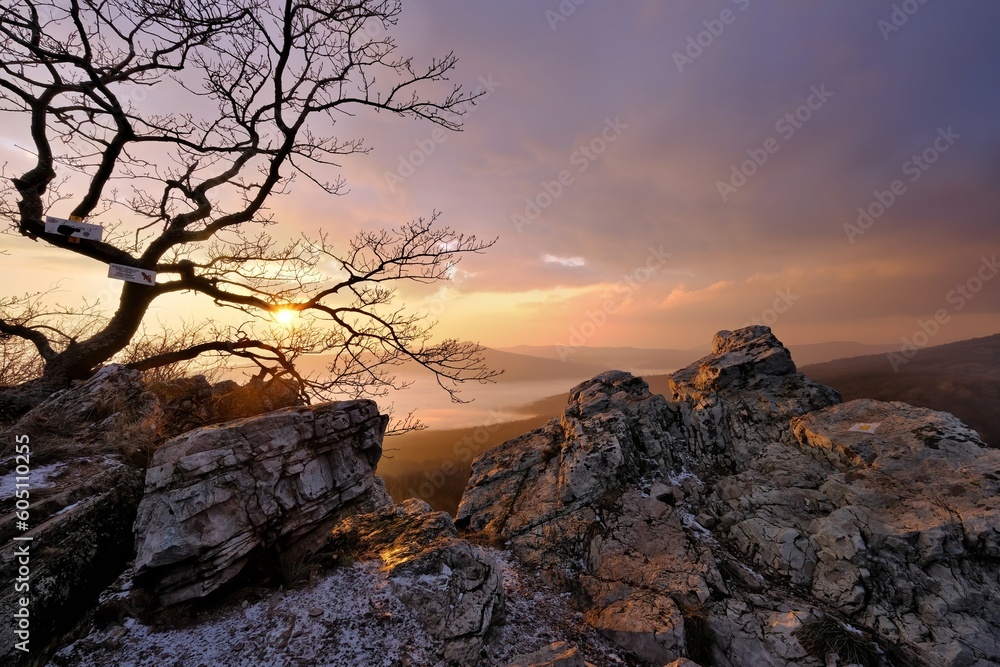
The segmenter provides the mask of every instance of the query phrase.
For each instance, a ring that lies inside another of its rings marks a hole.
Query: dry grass
[[[863,634],[848,628],[833,618],[825,617],[820,619],[805,622],[795,634],[798,640],[809,654],[823,661],[829,654],[838,656],[840,664],[859,664],[865,667],[878,667],[883,663],[876,645]]]

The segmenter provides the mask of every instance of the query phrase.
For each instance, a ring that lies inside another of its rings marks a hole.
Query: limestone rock
[[[281,410],[256,417],[192,430],[166,443],[156,453],[146,475],[145,494],[136,519],[136,579],[154,591],[162,605],[207,595],[237,574],[254,552],[274,547],[284,552],[302,547],[347,514],[374,509],[391,503],[380,480],[374,474],[387,421],[372,401],[358,400]]]
[[[33,477],[36,502],[32,505],[29,531],[15,530],[13,516],[3,517],[4,546],[0,551],[0,574],[11,584],[0,590],[0,612],[3,618],[5,640],[0,648],[0,663],[13,666],[43,662],[51,651],[58,647],[63,636],[73,631],[96,601],[99,595],[125,568],[132,555],[132,528],[142,491],[142,472],[117,460],[105,457],[66,460],[67,480],[62,480],[55,495],[43,499],[37,475]],[[30,599],[30,640],[28,653],[15,649],[15,611],[22,596]],[[24,550],[28,552],[28,589],[17,591],[14,585],[24,558]],[[10,541],[15,534],[32,541]]]
[[[444,657],[452,664],[473,666],[479,664],[484,640],[495,624],[502,620],[504,611],[504,594],[501,574],[496,563],[479,549],[458,537],[454,524],[446,513],[434,511],[423,501],[411,499],[391,508],[349,518],[334,530],[325,548],[337,551],[347,551],[360,558],[378,558],[388,571],[391,592],[419,618],[428,634],[445,642]]]
[[[504,540],[518,558],[547,572],[548,580],[574,591],[590,624],[654,666],[685,657],[723,666],[820,666],[847,656],[811,654],[797,637],[804,625],[829,617],[869,656],[883,655],[891,664],[950,667],[1000,664],[1000,491],[1000,451],[985,449],[977,435],[952,416],[902,404],[860,400],[841,405],[838,393],[797,373],[788,351],[765,326],[718,333],[709,356],[672,375],[670,401],[651,396],[642,381],[620,372],[607,372],[573,389],[563,417],[478,457],[459,510],[457,524]],[[875,431],[850,431],[855,423],[877,423]]]
[[[670,375],[671,400],[678,404],[684,459],[693,470],[701,472],[720,466],[735,472],[743,468],[769,445],[778,442],[791,442],[789,418],[841,402],[837,392],[798,373],[787,350],[765,326],[753,326],[733,332],[721,330],[713,340],[712,354]]]
[[[102,368],[89,379],[78,386],[54,393],[24,415],[6,431],[7,434],[28,435],[35,444],[33,450],[39,453],[44,446],[50,459],[89,455],[99,451],[130,453],[134,450],[148,448],[153,444],[164,425],[164,413],[156,396],[145,388],[140,372],[115,365],[110,365]]]
[[[658,469],[668,457],[674,415],[663,398],[650,394],[646,382],[621,371],[610,371],[572,389],[567,407],[561,420],[553,420],[544,427],[486,452],[474,461],[470,480],[458,510],[455,524],[506,538],[520,557],[536,564],[557,569],[584,556],[588,530],[597,520],[597,513],[604,501],[621,493],[627,485]]]
[[[588,667],[578,649],[569,645],[565,642],[555,642],[530,654],[521,656],[506,667]]]

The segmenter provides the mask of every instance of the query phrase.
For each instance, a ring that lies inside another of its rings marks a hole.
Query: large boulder
[[[504,593],[501,574],[497,563],[480,549],[459,538],[450,516],[442,512],[433,512],[428,504],[415,498],[379,512],[350,517],[334,530],[325,548],[347,552],[360,559],[378,559],[386,570],[392,593],[419,618],[429,635],[444,642],[443,656],[450,664],[479,666],[484,642],[496,623],[502,620],[504,611]]]
[[[285,553],[309,550],[322,533],[349,514],[376,509],[392,503],[374,469],[380,457],[387,420],[372,401],[356,400],[280,410],[257,417],[196,429],[170,440],[157,451],[146,474],[145,491],[136,522],[136,580],[154,592],[163,605],[207,595],[240,572],[253,554],[273,550]]]

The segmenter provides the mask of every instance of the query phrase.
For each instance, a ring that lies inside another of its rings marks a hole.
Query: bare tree
[[[479,95],[444,83],[457,61],[451,52],[421,68],[400,55],[390,34],[401,9],[399,0],[16,0],[5,4],[0,20],[0,111],[22,120],[36,156],[32,168],[10,179],[0,210],[16,233],[107,265],[116,264],[156,273],[155,285],[123,282],[116,310],[98,325],[63,331],[28,308],[32,299],[9,299],[0,306],[0,334],[29,340],[44,363],[44,382],[55,387],[86,376],[129,346],[154,300],[169,294],[196,293],[247,315],[244,325],[201,328],[205,335],[174,346],[147,346],[148,355],[128,358],[128,365],[144,370],[206,355],[240,356],[266,373],[293,377],[307,393],[347,387],[361,393],[392,385],[394,367],[408,361],[428,368],[451,393],[459,380],[492,378],[477,345],[456,340],[431,341],[429,321],[394,304],[395,285],[403,281],[432,282],[446,279],[458,257],[493,245],[436,225],[437,214],[385,231],[362,233],[341,250],[329,235],[276,243],[266,228],[277,222],[267,204],[300,177],[331,195],[345,193],[344,179],[320,177],[342,156],[367,152],[362,139],[337,137],[334,123],[364,109],[422,119],[456,131],[463,110]],[[101,241],[46,232],[43,217],[54,200],[62,202],[73,220],[111,220]],[[335,354],[329,375],[305,377],[295,367],[300,355],[318,352]],[[166,87],[178,102],[173,109],[147,109],[135,99],[154,86]],[[85,183],[81,196],[71,198],[59,188],[56,167]],[[280,311],[296,312],[304,324],[284,333],[267,324]],[[334,276],[322,272],[333,261]]]

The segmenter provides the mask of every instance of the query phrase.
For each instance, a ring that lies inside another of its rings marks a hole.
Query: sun
[[[273,318],[279,323],[283,325],[287,325],[291,324],[297,314],[294,310],[286,309],[280,309],[274,313]]]

